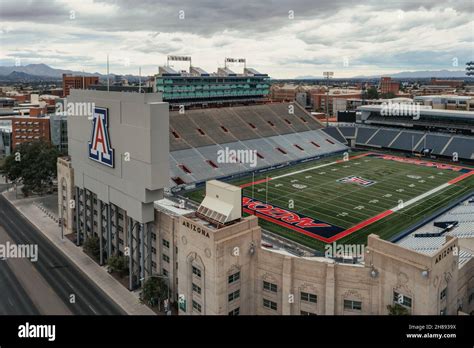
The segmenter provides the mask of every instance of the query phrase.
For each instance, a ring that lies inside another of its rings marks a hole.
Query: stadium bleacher
[[[297,104],[283,103],[271,103],[259,105],[187,110],[184,114],[174,111],[170,112],[170,169],[172,181],[170,186],[200,182],[213,178],[223,177],[289,162],[296,161],[346,150],[348,148],[338,141],[345,143],[345,139],[337,129],[334,134],[329,134],[322,131],[322,125]],[[219,151],[224,149],[257,151],[257,161],[255,167],[249,163],[222,163],[218,157]]]
[[[387,128],[389,127],[378,128],[362,125],[353,125],[355,126],[330,127],[322,130],[326,133],[332,136],[342,143],[348,143],[342,141],[337,135],[343,135],[347,139],[356,137],[356,145],[362,145],[377,148],[383,148],[411,152],[420,152],[424,149],[430,149],[432,154],[450,157],[456,152],[459,158],[465,160],[474,160],[474,137],[460,134],[451,134],[431,132],[426,132],[415,130],[405,130],[398,128]]]
[[[452,140],[444,151],[443,154],[447,156],[451,156],[456,152],[460,158],[470,159],[474,159],[474,138],[457,136],[452,138]]]
[[[339,130],[337,127],[330,127],[323,129],[323,131],[340,142],[346,144],[347,142],[347,141],[343,135]]]
[[[260,105],[188,110],[183,114],[177,111],[170,112],[170,151],[188,148],[219,144],[241,140],[255,139],[265,137],[318,129],[322,128],[321,124],[310,116],[300,107],[296,104],[282,103]],[[290,114],[290,106],[294,113]]]
[[[401,131],[397,130],[379,129],[378,132],[373,135],[367,142],[367,144],[376,146],[385,147],[389,146],[389,145]]]
[[[431,149],[433,154],[440,155],[450,140],[451,137],[449,135],[431,134],[426,134],[422,141],[418,143],[418,146],[415,145],[415,151],[419,152],[425,149]],[[421,134],[415,134],[419,137]]]

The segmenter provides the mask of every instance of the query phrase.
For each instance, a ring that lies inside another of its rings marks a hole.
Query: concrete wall
[[[88,144],[91,140],[92,122],[87,116],[68,116],[69,153],[75,173],[75,183],[77,187],[89,189],[97,194],[98,198],[105,203],[111,202],[127,211],[128,215],[140,222],[149,222],[154,220],[153,201],[161,198],[163,194],[162,188],[168,185],[169,175],[169,121],[168,104],[161,101],[161,94],[147,94],[82,90],[72,90],[68,99],[68,103],[80,103],[85,102],[94,103],[96,107],[107,108],[109,113],[109,129],[111,145],[115,152],[115,167],[111,168],[90,159],[88,155]],[[128,153],[131,160],[126,160]]]

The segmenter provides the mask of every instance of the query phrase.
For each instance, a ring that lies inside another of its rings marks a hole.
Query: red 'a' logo
[[[111,146],[109,133],[108,128],[108,109],[104,108],[97,108],[97,106],[94,110],[93,121],[91,140],[89,143],[89,157],[93,160],[101,163],[110,167],[114,167],[114,150]]]

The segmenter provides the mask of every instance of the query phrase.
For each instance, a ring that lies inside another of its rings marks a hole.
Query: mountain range
[[[52,79],[61,79],[63,74],[81,75],[88,76],[98,76],[102,79],[106,79],[107,76],[97,72],[93,73],[78,71],[52,68],[52,67],[42,63],[40,64],[31,64],[23,66],[0,66],[0,80],[15,81],[36,81]],[[351,77],[353,78],[376,79],[380,78],[382,76],[389,76],[395,78],[467,78],[464,70],[424,70],[420,71],[406,71],[390,74],[366,76],[362,75]],[[295,77],[295,79],[299,79],[303,80],[308,79],[322,79],[322,77],[308,75]],[[138,80],[139,77],[135,75],[123,75],[130,81]],[[112,78],[116,75],[115,74],[108,75]]]
[[[81,75],[88,76],[99,76],[100,79],[106,79],[107,75],[104,75],[97,72],[93,73],[70,70],[53,68],[45,64],[31,64],[23,66],[0,66],[0,80],[17,81],[35,81],[51,79],[61,79],[63,74]],[[134,75],[123,75],[130,81],[138,80],[139,77]],[[115,74],[109,74],[110,78],[114,78]]]

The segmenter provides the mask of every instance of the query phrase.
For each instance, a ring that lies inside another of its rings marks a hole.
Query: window
[[[269,282],[263,281],[263,290],[265,290],[277,293],[277,285]]]
[[[303,292],[302,293],[301,291],[300,296],[301,301],[315,303],[317,303],[317,295],[309,293]]]
[[[362,308],[362,302],[358,301],[348,300],[344,300],[344,309],[353,310],[361,310]]]
[[[197,286],[196,284],[192,283],[192,288],[194,293],[195,292],[200,295],[201,293],[201,287]]]
[[[440,300],[444,300],[446,298],[447,292],[447,288],[445,288],[441,291],[440,296]]]
[[[162,241],[164,247],[169,248],[170,244],[168,243],[170,242],[164,239]]]
[[[200,313],[201,313],[201,309],[202,309],[200,304],[193,300],[192,303],[193,309]]]
[[[393,302],[409,308],[413,307],[412,306],[412,300],[411,298],[399,293],[395,291],[393,293]]]
[[[169,263],[170,261],[170,260],[169,256],[168,256],[164,254],[163,255],[162,257],[165,262]]]
[[[162,273],[164,276],[168,276],[169,273],[168,272],[165,268],[164,270],[163,268]]]
[[[192,269],[192,273],[198,277],[200,278],[201,276],[201,270],[193,266]]]
[[[316,315],[316,313],[309,312],[305,311],[300,311],[300,315],[307,316],[312,315]]]
[[[230,284],[235,282],[239,280],[240,278],[240,272],[237,272],[233,274],[228,277],[228,284]]]
[[[153,254],[156,254],[156,248],[152,247],[151,246],[151,250]]]
[[[238,307],[229,312],[229,316],[236,316],[240,314],[240,307]]]
[[[230,302],[234,300],[239,298],[240,296],[240,290],[237,290],[233,292],[228,295],[228,301]]]
[[[277,309],[277,303],[269,300],[267,299],[263,299],[263,306],[266,308],[268,308],[276,311]]]

